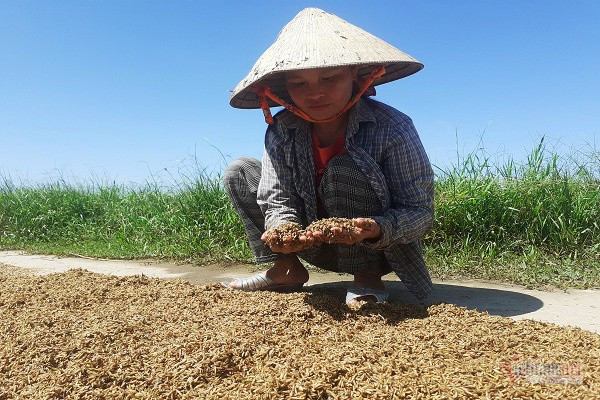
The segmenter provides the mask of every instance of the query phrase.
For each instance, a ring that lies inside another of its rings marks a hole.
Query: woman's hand
[[[313,246],[314,239],[311,235],[303,234],[298,237],[298,240],[294,240],[288,237],[282,239],[283,245],[275,244],[271,244],[267,243],[267,237],[270,231],[265,231],[261,237],[261,240],[269,245],[272,251],[285,254],[294,253]],[[273,242],[277,242],[278,236],[277,234],[270,235]]]
[[[356,228],[357,236],[357,242],[366,239],[371,239],[378,240],[381,236],[381,230],[378,223],[374,219],[370,218],[354,218],[353,221]]]
[[[344,233],[342,227],[331,227],[330,230],[334,235],[343,235],[342,243],[344,244],[351,245],[362,241],[365,239],[378,239],[381,235],[381,231],[377,222],[371,218],[356,218],[352,220],[355,229],[348,233]],[[307,231],[307,236],[310,236],[314,240],[319,239],[323,236],[323,232],[319,231]]]

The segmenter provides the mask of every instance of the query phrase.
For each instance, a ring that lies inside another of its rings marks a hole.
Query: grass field
[[[600,287],[600,155],[596,150],[563,158],[545,149],[543,139],[522,163],[509,160],[494,165],[482,150],[462,158],[452,167],[436,171],[435,223],[432,231],[425,239],[425,253],[432,275],[439,277],[466,277],[503,280],[533,286]],[[69,254],[114,258],[140,258],[155,257],[196,262],[253,261],[242,226],[223,189],[218,176],[209,176],[198,167],[193,174],[183,174],[173,187],[166,188],[156,181],[135,188],[114,184],[74,184],[62,180],[35,186],[18,184],[5,176],[0,184],[0,248],[26,250],[64,255]]]

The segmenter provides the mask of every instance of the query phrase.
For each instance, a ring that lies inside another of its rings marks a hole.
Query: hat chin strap
[[[308,114],[296,107],[286,102],[273,93],[272,92],[269,87],[255,83],[253,86],[257,89],[257,94],[260,99],[260,104],[267,124],[273,124],[274,120],[270,111],[267,98],[284,107],[294,114],[310,122],[317,123],[323,123],[335,121],[354,105],[367,90],[375,80],[379,78],[385,74],[385,66],[381,66],[373,70],[370,75],[362,84],[359,91],[355,95],[342,110],[333,117],[327,119],[317,120],[312,118]]]

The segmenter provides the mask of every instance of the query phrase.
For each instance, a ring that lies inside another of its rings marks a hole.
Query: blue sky
[[[494,157],[512,156],[519,160],[545,135],[550,145],[563,152],[600,145],[600,1],[222,1],[4,1],[0,2],[0,175],[30,182],[44,182],[59,177],[142,183],[151,177],[188,171],[193,155],[202,169],[219,172],[226,162],[241,156],[261,157],[265,126],[261,110],[237,110],[228,106],[229,94],[287,22],[305,7],[320,7],[382,38],[425,64],[425,68],[413,76],[378,87],[378,98],[411,116],[433,164],[443,166],[453,162],[457,153],[471,152],[483,140],[484,149]]]

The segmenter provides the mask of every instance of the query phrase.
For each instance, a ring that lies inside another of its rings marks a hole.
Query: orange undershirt
[[[320,142],[318,137],[313,130],[312,135],[313,155],[315,167],[315,180],[317,192],[317,207],[318,217],[321,218],[328,217],[320,197],[318,194],[318,188],[326,168],[330,160],[334,157],[341,154],[346,153],[345,144],[345,133],[340,136],[333,144],[327,147],[320,147]]]

